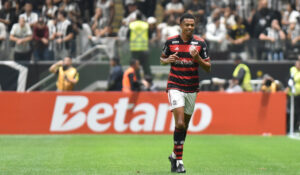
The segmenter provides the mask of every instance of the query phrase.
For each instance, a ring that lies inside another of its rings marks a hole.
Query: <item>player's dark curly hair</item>
[[[184,13],[180,18],[180,25],[184,19],[194,19],[195,21],[195,18],[192,14],[188,13]]]

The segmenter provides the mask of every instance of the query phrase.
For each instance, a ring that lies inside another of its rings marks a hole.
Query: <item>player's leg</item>
[[[195,102],[197,94],[195,93],[185,93],[185,99],[184,116],[184,127],[185,125],[184,141],[185,141],[186,136],[190,120],[194,111]]]
[[[192,115],[188,114],[185,113],[184,116],[185,129],[184,140],[185,140],[188,128],[190,120]]]
[[[183,151],[184,143],[186,135],[186,128],[187,128],[185,120],[184,107],[180,107],[173,110],[173,112],[175,120],[174,140],[174,146],[172,155],[174,159],[176,155],[176,168],[175,172],[180,173],[185,173],[186,171],[184,167],[182,159],[183,155]]]
[[[184,99],[184,95],[182,92],[175,90],[171,90],[168,92],[168,96],[171,107],[171,109],[173,113],[175,121],[175,126],[173,138],[174,142],[173,152],[172,153],[169,157],[169,159],[171,163],[171,172],[185,172],[184,168],[183,167],[182,158],[183,146],[185,130],[184,111],[184,104],[185,100]],[[179,171],[178,167],[180,167]]]

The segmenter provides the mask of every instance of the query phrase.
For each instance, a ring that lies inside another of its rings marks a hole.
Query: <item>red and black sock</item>
[[[185,129],[181,129],[175,128],[174,135],[174,147],[173,152],[175,153],[177,161],[178,160],[182,160],[183,152],[183,146],[186,134],[186,130]]]

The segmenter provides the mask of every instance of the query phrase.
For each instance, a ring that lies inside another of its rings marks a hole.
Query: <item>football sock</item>
[[[183,150],[183,146],[186,133],[184,129],[181,129],[175,128],[174,135],[174,147],[173,152],[175,153],[177,161],[178,160],[182,160]]]

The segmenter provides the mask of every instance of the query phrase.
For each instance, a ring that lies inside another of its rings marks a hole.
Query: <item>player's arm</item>
[[[209,56],[208,58],[207,47],[205,43],[204,42],[202,46],[201,49],[202,47],[200,54],[196,48],[190,50],[190,53],[191,55],[200,66],[203,69],[207,72],[211,72],[211,64]]]
[[[70,79],[70,81],[73,85],[74,84],[78,83],[79,79],[79,74],[77,71],[73,79]]]
[[[179,58],[177,54],[178,54],[177,52],[173,54],[172,55],[169,47],[169,41],[166,41],[166,42],[162,50],[162,54],[160,58],[160,62],[162,65],[166,65],[172,63],[176,61],[176,59],[180,59]]]
[[[195,57],[193,55],[193,57],[202,68],[207,72],[211,72],[211,66],[210,59],[205,59],[205,60],[202,58],[201,57],[198,53]]]
[[[54,64],[50,66],[52,67],[49,68],[49,70],[51,73],[56,73],[58,68],[59,67],[63,65],[63,61],[59,61]]]
[[[73,78],[68,78],[67,75],[64,76],[65,80],[73,84],[74,84],[78,83],[79,79],[79,75],[80,74],[76,73]]]
[[[174,62],[178,59],[180,58],[177,56],[178,52],[177,52],[173,54],[169,56],[168,56],[163,53],[162,54],[160,58],[160,62],[162,65],[166,65]]]

